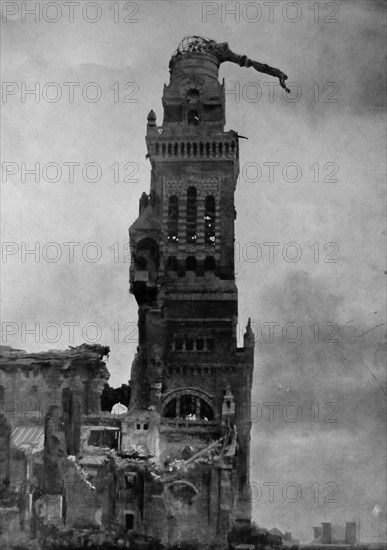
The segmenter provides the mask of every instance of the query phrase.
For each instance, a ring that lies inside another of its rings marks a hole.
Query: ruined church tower
[[[160,538],[171,546],[183,540],[224,540],[233,524],[250,523],[251,505],[249,494],[250,442],[250,404],[253,369],[254,339],[249,323],[245,330],[243,347],[237,348],[238,299],[234,268],[235,207],[234,197],[239,169],[239,148],[237,132],[225,130],[225,89],[218,76],[219,59],[187,40],[180,45],[170,61],[170,83],[163,88],[163,124],[158,125],[154,111],[148,114],[146,141],[151,168],[150,192],[142,194],[139,207],[139,217],[129,229],[131,249],[130,289],[138,304],[139,341],[131,377],[131,404],[126,423],[127,441],[135,441],[146,446],[159,462],[164,492],[153,499],[151,490],[145,492],[145,511],[137,527]],[[158,515],[158,526],[152,525],[146,506]],[[186,483],[185,496],[177,489]],[[173,499],[182,501],[181,506],[173,506]]]

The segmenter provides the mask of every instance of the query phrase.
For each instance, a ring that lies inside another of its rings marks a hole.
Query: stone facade
[[[150,532],[168,546],[191,542],[195,547],[224,546],[233,524],[249,525],[251,514],[249,493],[250,401],[253,369],[254,337],[248,323],[242,348],[237,347],[236,335],[238,303],[234,272],[234,196],[239,169],[238,135],[233,131],[225,132],[225,101],[224,84],[218,81],[218,59],[205,52],[190,52],[172,59],[169,84],[164,87],[163,99],[164,115],[162,126],[157,126],[155,112],[149,112],[146,141],[152,170],[150,192],[141,196],[139,217],[129,230],[132,259],[130,274],[131,290],[139,305],[139,346],[132,368],[130,409],[124,423],[123,447],[129,449],[133,442],[148,449],[162,472],[163,491],[150,495],[150,502],[146,501],[144,517],[132,528]],[[157,523],[153,523],[148,510],[157,510]]]

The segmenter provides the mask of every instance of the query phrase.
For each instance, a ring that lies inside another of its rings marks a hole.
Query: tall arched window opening
[[[172,195],[169,199],[168,216],[168,240],[172,242],[178,242],[178,221],[179,213],[178,198],[176,195]]]
[[[197,240],[197,192],[195,187],[189,187],[187,191],[187,198],[186,221],[186,240],[188,244],[195,244]]]
[[[212,195],[208,195],[205,200],[205,212],[204,216],[205,228],[205,244],[215,244],[215,199]]]

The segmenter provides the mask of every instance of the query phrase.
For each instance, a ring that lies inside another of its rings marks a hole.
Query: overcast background
[[[289,530],[304,542],[312,539],[312,526],[325,521],[361,521],[361,539],[368,541],[385,540],[385,328],[384,262],[385,80],[385,1],[329,2],[251,2],[83,2],[74,6],[73,22],[64,3],[37,2],[39,17],[22,13],[25,2],[2,2],[2,102],[3,164],[2,190],[3,226],[2,343],[31,351],[64,348],[94,340],[112,348],[108,364],[112,386],[127,382],[136,344],[137,305],[128,293],[127,230],[138,214],[138,198],[149,189],[150,164],[145,158],[146,116],[152,107],[162,123],[161,97],[171,55],[184,35],[196,34],[228,42],[232,50],[279,68],[288,74],[292,92],[286,101],[275,79],[231,64],[220,66],[227,88],[227,127],[249,138],[240,142],[241,174],[236,195],[237,280],[239,291],[239,337],[249,315],[257,335],[251,456],[253,497],[259,484],[263,494],[254,501],[254,519],[259,525]],[[22,162],[28,169],[40,162],[39,179],[22,173]],[[283,497],[283,486],[296,482],[303,492],[297,503],[293,485]],[[83,177],[81,168],[91,162],[100,164],[99,182],[91,165]],[[21,92],[39,82],[38,98]],[[48,163],[58,163],[63,175],[55,182],[55,167],[42,168]],[[23,254],[23,247],[34,248],[39,242],[37,256]],[[77,163],[72,183],[65,163]],[[68,82],[78,83],[71,103]],[[66,243],[78,243],[71,259]],[[270,500],[269,482],[278,483]],[[271,179],[268,163],[278,163]],[[277,243],[270,258],[268,242]],[[93,103],[97,88],[102,98]],[[37,336],[24,331],[36,327]]]

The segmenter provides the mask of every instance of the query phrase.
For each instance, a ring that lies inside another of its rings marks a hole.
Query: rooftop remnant
[[[170,69],[172,70],[177,59],[182,56],[194,53],[205,53],[213,55],[218,61],[219,65],[224,62],[231,62],[247,68],[252,67],[259,72],[270,75],[279,79],[281,87],[288,93],[291,93],[287,87],[285,82],[289,77],[278,69],[270,66],[250,59],[245,55],[240,55],[233,52],[229,47],[228,42],[218,43],[214,40],[194,35],[185,38],[181,41],[177,49],[173,55],[170,64]]]

